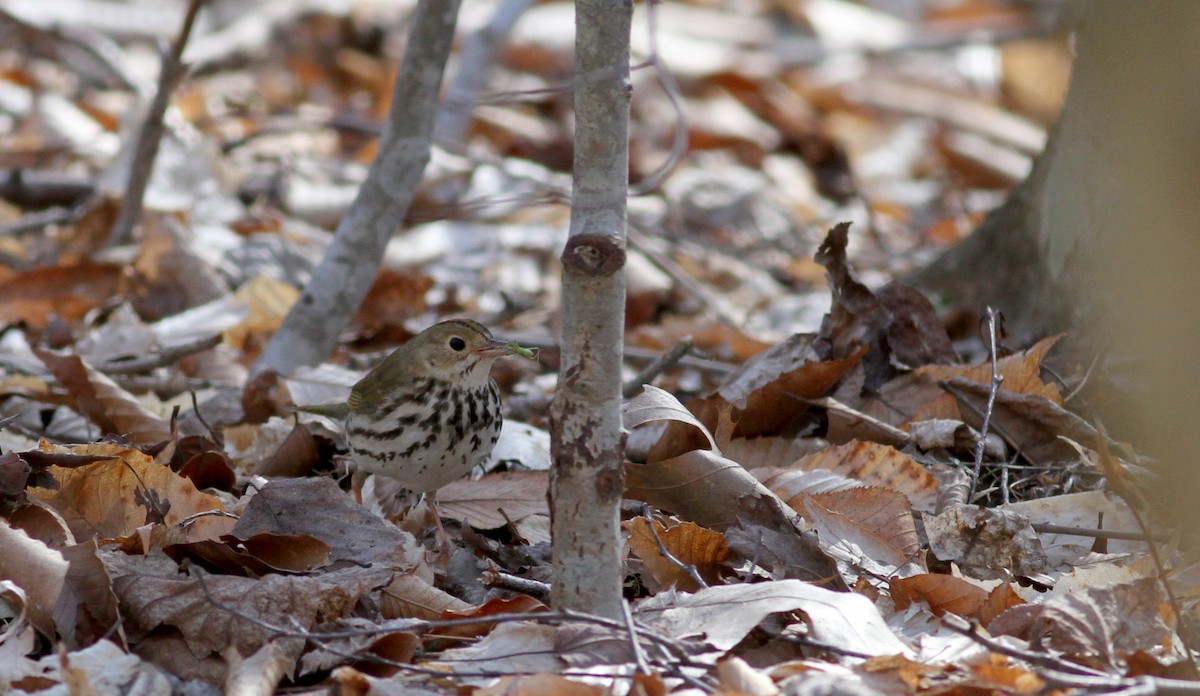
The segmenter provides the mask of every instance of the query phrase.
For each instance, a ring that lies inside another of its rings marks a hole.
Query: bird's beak
[[[483,357],[499,357],[510,353],[508,341],[493,339],[483,345],[473,350],[473,354]]]

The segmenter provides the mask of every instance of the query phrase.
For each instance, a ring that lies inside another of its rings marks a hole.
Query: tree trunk
[[[389,240],[403,222],[429,160],[434,124],[445,65],[453,40],[460,0],[420,0],[412,16],[408,42],[396,82],[390,113],[378,146],[377,157],[351,208],[339,224],[333,242],[300,297],[253,366],[254,375],[267,369],[290,375],[297,367],[316,364],[327,356],[373,284]]]
[[[622,573],[619,510],[623,489],[623,441],[620,409],[625,297],[626,195],[628,186],[629,46],[632,4],[629,0],[576,0],[575,99],[576,128],[574,150],[572,207],[569,238],[561,257],[563,268],[563,340],[558,390],[551,408],[553,465],[551,491],[554,582],[551,597],[554,608],[581,610],[613,618],[622,617]]]
[[[1092,0],[1085,8],[1077,39],[1077,60],[1064,111],[1047,148],[1027,181],[969,239],[913,278],[921,287],[981,306],[988,303],[1003,310],[1021,339],[1068,329],[1094,354],[1105,354],[1111,373],[1125,363],[1121,381],[1129,390],[1124,406],[1106,413],[1105,424],[1136,447],[1162,457],[1165,476],[1158,498],[1164,508],[1188,511],[1191,530],[1200,530],[1195,446],[1190,442],[1200,423],[1200,309],[1196,278],[1200,247],[1200,2],[1183,0],[1130,3],[1119,0]]]

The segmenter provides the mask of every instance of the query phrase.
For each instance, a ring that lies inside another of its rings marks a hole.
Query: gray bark
[[[569,238],[561,257],[563,266],[563,336],[559,385],[552,407],[552,456],[551,491],[554,581],[551,598],[554,608],[582,610],[613,618],[622,617],[622,572],[619,508],[623,490],[623,437],[621,433],[621,374],[625,299],[626,197],[628,185],[629,45],[632,4],[629,0],[580,0],[576,1],[575,99],[576,122],[572,208]]]
[[[327,356],[373,284],[388,241],[403,222],[429,160],[434,123],[445,64],[452,45],[460,0],[421,0],[415,9],[408,41],[394,91],[393,102],[380,142],[377,157],[351,208],[338,226],[333,243],[300,297],[253,367],[253,375],[268,369],[287,375],[300,366],[317,364]]]

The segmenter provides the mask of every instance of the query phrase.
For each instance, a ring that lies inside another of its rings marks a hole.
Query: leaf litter
[[[194,39],[194,75],[177,91],[138,240],[121,248],[103,248],[119,203],[98,183],[120,167],[121,117],[141,109],[134,85],[146,55],[136,47],[175,29],[146,3],[129,3],[130,24],[119,32],[95,18],[58,16],[52,4],[14,6],[0,24],[27,39],[29,57],[0,50],[8,132],[0,136],[0,165],[23,174],[2,186],[0,513],[0,689],[24,694],[75,686],[109,694],[136,680],[145,693],[170,693],[179,680],[245,692],[614,693],[813,693],[833,686],[867,693],[1040,692],[1047,687],[1113,691],[1189,674],[1186,649],[1198,592],[1165,530],[1150,527],[1170,577],[1152,563],[1136,513],[1146,464],[1068,398],[1083,371],[1051,376],[1058,336],[996,357],[1001,376],[974,500],[965,484],[989,395],[992,368],[976,337],[948,334],[942,309],[896,280],[920,261],[923,246],[955,242],[1018,177],[1057,107],[1043,104],[1023,116],[983,92],[955,54],[899,51],[962,20],[938,14],[902,21],[867,4],[827,0],[782,8],[780,18],[689,3],[663,4],[656,49],[678,75],[687,156],[662,188],[632,204],[627,350],[630,375],[686,338],[692,342],[625,406],[625,426],[650,442],[626,467],[626,623],[555,612],[545,604],[550,576],[545,432],[557,358],[552,331],[571,153],[569,112],[570,4],[555,1],[530,8],[493,67],[493,94],[476,105],[470,148],[438,150],[407,221],[389,247],[381,273],[329,362],[286,377],[247,373],[309,278],[360,179],[391,89],[393,19],[383,7],[245,14]],[[386,351],[441,317],[473,315],[515,339],[494,372],[522,441],[438,497],[453,549],[444,554],[433,538],[429,506],[408,504],[371,483],[356,501],[346,474],[343,436],[331,421],[294,413],[294,405],[333,401]],[[636,82],[630,175],[641,182],[670,157],[669,100]],[[974,2],[980,24],[1033,21],[1026,11]],[[1028,94],[1039,70],[1003,74],[1008,94]],[[279,45],[231,37],[251,24]],[[1065,62],[1066,42],[1029,41]],[[1004,157],[975,155],[981,132]],[[464,8],[465,27],[482,24],[476,8]],[[959,109],[939,115],[930,96]]]

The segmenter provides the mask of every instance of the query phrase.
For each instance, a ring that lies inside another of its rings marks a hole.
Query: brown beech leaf
[[[304,654],[298,672],[301,676],[328,671],[347,662],[347,655],[362,657],[357,663],[367,673],[380,678],[390,677],[402,670],[401,665],[411,662],[413,656],[422,644],[420,636],[405,631],[403,625],[397,626],[356,617],[339,621],[337,626],[345,628],[345,635],[334,639],[322,639],[320,647]],[[362,630],[360,634],[354,635],[355,629]],[[371,658],[381,658],[377,662]]]
[[[911,505],[907,497],[896,491],[875,487],[861,487],[849,490],[811,494],[810,499],[825,508],[839,513],[854,521],[864,529],[876,535],[901,553],[907,559],[916,560],[921,546],[915,526]]]
[[[964,572],[982,579],[1006,579],[1012,575],[1035,575],[1046,571],[1047,561],[1037,534],[1024,516],[1012,512],[969,505],[955,505],[935,516],[925,515],[925,528],[931,550],[940,560],[957,562]]]
[[[1032,461],[1049,463],[1074,458],[1077,451],[1068,440],[1094,443],[1102,436],[1094,427],[1082,418],[1042,395],[1013,393],[1002,389],[997,392],[991,422],[996,429],[1010,437],[1021,454]],[[962,378],[955,378],[948,383],[964,401],[973,404],[975,408],[963,408],[965,422],[980,427],[988,395],[988,386]]]
[[[975,365],[926,365],[890,381],[881,388],[878,397],[870,399],[860,408],[863,412],[891,425],[900,425],[913,421],[936,419],[948,419],[964,421],[978,425],[978,420],[974,413],[964,413],[967,409],[960,409],[954,397],[939,386],[939,382],[953,382],[960,378],[988,389],[991,383],[991,367],[988,361]],[[1063,336],[1059,335],[1044,339],[1026,351],[1007,356],[997,361],[997,373],[1004,378],[1000,393],[1032,395],[1042,397],[1057,405],[1062,405],[1062,396],[1056,384],[1044,382],[1040,376],[1041,364],[1045,356]]]
[[[971,686],[983,690],[1026,696],[1045,693],[1047,685],[1040,676],[1026,669],[1008,664],[998,664],[1006,658],[994,654],[987,663],[968,665],[975,678]]]
[[[730,551],[723,537],[718,533],[698,526],[689,522],[684,522],[667,529],[657,520],[653,522],[654,530],[652,534],[650,524],[644,517],[637,517],[624,524],[630,534],[629,541],[630,551],[640,559],[661,588],[674,586],[683,591],[694,591],[700,588],[685,569],[663,556],[654,538],[656,534],[670,554],[682,563],[694,567],[706,583],[713,584],[718,580],[721,568],[730,555]]]
[[[329,548],[331,561],[347,561],[392,569],[411,570],[419,564],[420,552],[412,536],[364,509],[362,505],[357,504],[329,478],[299,478],[270,481],[252,498],[230,534],[243,541],[264,533],[283,535],[306,535],[324,542]]]
[[[170,439],[170,425],[167,420],[150,412],[132,395],[120,387],[108,377],[93,368],[77,355],[35,348],[35,353],[68,391],[76,409],[107,434],[118,435],[137,445],[156,445]]]
[[[467,612],[473,609],[472,605],[436,587],[415,573],[398,574],[383,590],[379,600],[381,614],[387,619],[413,618],[430,620],[440,618],[447,612]]]
[[[772,499],[745,497],[740,502],[735,525],[725,530],[724,535],[729,547],[741,560],[752,561],[776,580],[788,578],[797,579],[839,590],[846,590],[834,560],[821,549],[814,531],[805,531],[798,518],[792,518]]]
[[[217,653],[232,645],[242,654],[251,655],[268,642],[276,642],[289,660],[296,660],[305,646],[304,638],[279,637],[274,626],[293,626],[298,630],[309,630],[319,624],[350,615],[362,596],[387,584],[394,573],[390,568],[347,568],[311,577],[272,574],[259,578],[207,575],[181,575],[176,564],[163,556],[131,556],[112,551],[103,555],[132,638],[143,647],[161,634],[160,627],[173,627],[187,645],[186,652],[199,659]]]
[[[320,461],[320,452],[315,438],[307,428],[301,424],[297,423],[273,455],[258,462],[253,469],[253,473],[268,478],[306,476]]]
[[[782,467],[827,447],[828,443],[818,438],[804,438],[769,436],[754,438],[735,438],[721,444],[721,451],[725,456],[737,462],[747,469],[752,470],[764,467]]]
[[[828,508],[809,496],[805,496],[803,507],[804,516],[818,534],[818,540],[823,550],[838,562],[839,571],[849,586],[865,573],[877,577],[886,577],[894,575],[908,576],[925,570],[912,555],[906,554],[876,530],[837,510]],[[834,495],[846,494],[853,491],[844,491]]]
[[[897,491],[907,496],[913,508],[922,511],[933,511],[936,506],[938,488],[936,478],[913,458],[891,447],[874,443],[853,441],[843,445],[834,446],[816,454],[808,456],[793,464],[792,468],[809,471],[820,469],[832,471],[862,481],[867,484]]]
[[[764,496],[779,500],[776,496],[739,465],[708,450],[692,450],[680,456],[651,464],[625,463],[626,485],[625,497],[646,502],[703,526],[719,530],[733,523],[737,513],[738,501],[745,496]]]
[[[961,578],[939,574],[924,574],[905,578],[891,578],[889,584],[897,611],[902,611],[913,601],[925,601],[935,615],[940,617],[949,612],[967,619],[977,619],[985,627],[997,616],[1007,609],[1025,603],[1016,594],[1009,583],[1002,583],[990,592],[979,586]]]
[[[510,522],[514,523],[536,514],[549,514],[547,495],[548,481],[548,472],[542,471],[493,473],[478,480],[460,479],[438,490],[437,507],[440,513],[478,529],[495,529],[503,527]]]
[[[99,264],[85,261],[74,265],[39,268],[12,276],[0,283],[0,326],[5,326],[21,320],[36,328],[45,328],[50,317],[56,316],[70,323],[80,320],[89,311],[120,292],[123,286],[124,268],[118,264]]]
[[[112,444],[97,443],[75,446],[41,445],[44,451],[61,454],[100,455],[108,458],[80,467],[70,468],[50,467],[49,472],[58,483],[58,489],[31,488],[29,492],[60,513],[77,538],[115,539],[134,536],[140,527],[151,524],[158,533],[153,543],[219,538],[233,526],[233,520],[220,516],[206,515],[183,521],[198,513],[225,510],[217,497],[199,492],[192,483],[141,452]]]
[[[814,259],[826,268],[832,295],[832,306],[820,336],[830,358],[845,358],[869,346],[869,351],[863,361],[865,376],[864,389],[873,393],[896,374],[896,364],[913,367],[934,363],[948,363],[957,359],[953,347],[930,302],[919,292],[894,281],[875,293],[854,277],[846,255],[850,223],[840,223],[829,230]]]
[[[55,618],[60,639],[73,649],[91,645],[105,638],[124,645],[124,638],[119,634],[111,635],[112,626],[121,620],[116,597],[111,590],[111,580],[100,558],[96,540],[91,538],[85,542],[64,547],[61,552],[68,563],[65,587],[55,609]]]
[[[259,534],[243,541],[228,534],[219,541],[207,540],[185,544],[174,544],[163,549],[171,558],[181,561],[186,557],[204,562],[208,568],[218,568],[226,573],[252,575],[263,575],[274,572],[287,573],[305,573],[329,565],[330,547],[323,542],[307,535],[291,535]]]
[[[689,404],[707,426],[715,427],[721,410],[736,403],[742,412],[731,436],[744,438],[778,434],[804,423],[807,406],[803,400],[825,396],[866,353],[865,347],[840,360],[819,361],[811,347],[811,335],[799,335],[756,357],[730,376],[714,395]]]
[[[437,618],[448,620],[470,618],[479,618],[483,619],[500,614],[529,614],[547,611],[547,606],[540,601],[527,595],[519,595],[511,597],[492,597],[480,606],[463,608],[447,607]],[[494,623],[485,620],[477,624],[467,624],[439,629],[437,635],[456,636],[464,638],[480,636],[488,633],[495,627]]]

